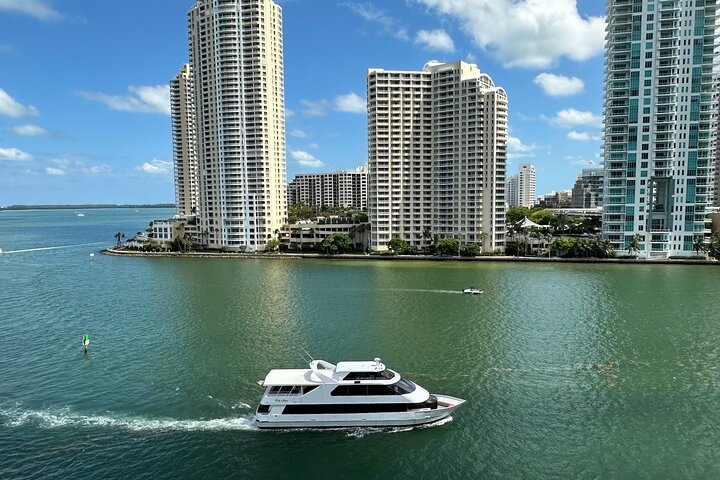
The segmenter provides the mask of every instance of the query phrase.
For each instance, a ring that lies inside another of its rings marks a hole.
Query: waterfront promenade
[[[332,255],[317,253],[241,253],[219,252],[143,252],[113,247],[102,250],[102,254],[122,256],[181,258],[213,258],[290,260],[294,259],[353,260],[364,261],[371,260],[394,261],[422,261],[439,262],[448,261],[471,262],[508,262],[549,263],[584,263],[649,264],[711,265],[720,265],[719,261],[715,259],[693,258],[694,257],[666,259],[612,258],[577,258],[485,255],[472,257],[425,255],[355,254],[336,254]]]

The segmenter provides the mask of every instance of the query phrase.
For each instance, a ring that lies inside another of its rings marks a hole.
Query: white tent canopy
[[[549,228],[549,225],[541,225],[531,221],[526,215],[522,220],[516,223],[516,228]]]

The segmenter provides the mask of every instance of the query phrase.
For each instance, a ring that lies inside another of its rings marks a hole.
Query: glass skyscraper
[[[639,240],[641,258],[662,258],[692,255],[694,243],[709,233],[706,229],[706,211],[712,196],[712,166],[714,162],[717,106],[713,94],[714,83],[713,64],[716,34],[716,0],[607,0],[604,114],[604,190],[603,235],[617,251],[627,250],[633,236]]]

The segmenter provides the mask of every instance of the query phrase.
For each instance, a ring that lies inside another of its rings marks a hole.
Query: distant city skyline
[[[507,90],[510,108],[508,156],[508,171],[514,171],[521,162],[537,166],[537,193],[569,189],[582,168],[600,165],[605,4],[596,0],[556,1],[468,0],[462,3],[442,0],[358,1],[277,0],[283,10],[287,152],[287,182],[297,174],[332,172],[367,164],[367,131],[365,75],[368,68],[415,69],[431,60],[450,62],[461,60],[475,64]],[[87,0],[3,0],[0,4],[0,62],[4,74],[0,80],[0,204],[101,203],[165,203],[174,201],[169,82],[187,60],[187,14],[194,0],[128,0],[121,5]]]

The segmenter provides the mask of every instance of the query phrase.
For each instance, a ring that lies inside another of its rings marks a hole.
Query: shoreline
[[[209,252],[144,252],[125,250],[121,248],[111,247],[101,250],[104,255],[139,257],[166,258],[218,258],[241,259],[290,260],[320,259],[325,260],[357,260],[362,261],[369,260],[392,261],[423,261],[490,262],[563,263],[600,263],[623,264],[668,264],[691,265],[720,265],[719,261],[711,259],[650,259],[628,258],[592,258],[526,257],[500,256],[491,255],[471,257],[458,257],[419,255],[373,255],[351,254],[338,254],[332,255],[316,253],[231,253]]]

